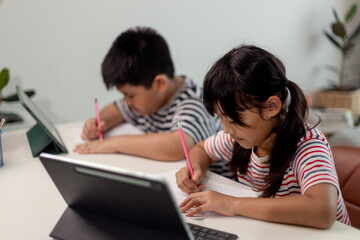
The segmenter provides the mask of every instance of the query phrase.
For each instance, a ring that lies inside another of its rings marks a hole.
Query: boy
[[[94,140],[75,146],[74,151],[81,154],[88,153],[121,153],[135,155],[162,161],[177,161],[185,157],[180,138],[177,123],[181,121],[187,148],[189,149],[197,143],[217,132],[221,126],[221,122],[210,116],[204,108],[202,102],[202,91],[187,77],[174,75],[174,68],[166,41],[154,29],[138,27],[134,29],[130,29],[121,34],[115,41],[106,56],[102,64],[102,73],[104,81],[108,89],[114,86],[123,94],[123,98],[108,105],[100,112],[101,123],[97,127],[96,118],[88,119],[83,127],[82,140]],[[147,133],[142,135],[122,135],[98,141],[99,131],[105,132],[124,122],[128,122]]]

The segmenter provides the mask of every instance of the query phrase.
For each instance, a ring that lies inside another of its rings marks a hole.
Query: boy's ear
[[[278,96],[272,95],[274,96],[270,96],[265,102],[265,107],[263,110],[263,117],[267,120],[268,120],[273,117],[274,117],[281,111],[282,105],[280,98]]]
[[[168,87],[168,79],[166,75],[164,74],[159,74],[157,75],[156,75],[153,81],[153,86],[157,91],[162,92],[166,91]]]

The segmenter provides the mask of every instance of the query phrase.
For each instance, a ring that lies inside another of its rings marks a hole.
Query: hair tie
[[[285,108],[285,112],[287,113],[289,109],[289,107],[291,103],[291,94],[288,88],[286,87],[285,87],[287,94],[287,96],[283,104],[284,108]]]

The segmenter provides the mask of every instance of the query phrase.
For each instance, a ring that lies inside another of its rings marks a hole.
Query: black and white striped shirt
[[[220,120],[209,115],[203,105],[202,100],[202,89],[194,84],[192,80],[186,77],[184,82],[171,99],[168,104],[159,109],[156,113],[150,115],[144,116],[139,115],[138,113],[130,109],[123,98],[115,102],[116,105],[125,121],[130,123],[146,133],[169,132],[174,131],[178,131],[178,127],[177,123],[181,121],[183,131],[190,135],[196,143],[201,141],[211,136],[221,129],[222,127]]]
[[[130,109],[123,98],[115,102],[115,104],[120,111],[124,121],[128,122],[135,126],[146,133],[169,132],[174,131],[178,131],[178,127],[177,123],[181,121],[183,131],[190,135],[194,140],[197,143],[215,134],[223,128],[220,119],[210,116],[207,112],[202,102],[202,89],[193,83],[191,79],[185,77],[185,81],[177,91],[166,106],[164,106],[155,113],[147,116],[142,116]],[[229,162],[225,161],[219,161],[210,165],[209,170],[229,178],[236,180],[236,174],[230,171]]]

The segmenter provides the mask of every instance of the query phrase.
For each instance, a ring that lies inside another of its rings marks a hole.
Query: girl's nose
[[[235,133],[234,128],[231,126],[229,125],[231,124],[227,124],[223,122],[224,130],[224,131],[226,134],[230,134],[231,135]]]

